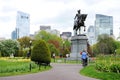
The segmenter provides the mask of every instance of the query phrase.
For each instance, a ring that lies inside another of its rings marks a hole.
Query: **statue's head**
[[[79,14],[81,10],[79,8],[78,12]]]

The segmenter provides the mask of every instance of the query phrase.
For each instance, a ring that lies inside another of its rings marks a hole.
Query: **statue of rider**
[[[85,27],[86,27],[84,23],[85,20],[87,16],[87,14],[81,14],[81,10],[78,10],[78,12],[75,16],[74,21],[74,25],[73,29],[76,36],[78,32],[79,29],[79,34],[81,34],[81,27],[84,27],[84,31],[85,31]]]
[[[75,15],[74,20],[74,25],[73,30],[75,30],[75,35],[77,35],[77,30],[75,29],[77,29],[79,25],[78,25],[81,21],[81,10],[76,11],[79,12]],[[79,31],[79,33],[80,33],[80,32]]]
[[[78,26],[78,24],[81,20],[81,12],[80,14],[81,10],[78,10],[78,12],[75,16],[74,21],[75,19],[74,25]]]

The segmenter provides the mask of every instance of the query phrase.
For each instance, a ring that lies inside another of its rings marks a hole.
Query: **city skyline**
[[[27,13],[31,15],[30,20],[30,32],[32,35],[35,31],[39,30],[39,26],[42,25],[50,26],[53,28],[51,29],[56,29],[60,31],[61,32],[69,31],[73,33],[73,29],[74,17],[77,12],[78,9],[81,9],[81,13],[84,14],[84,13],[89,15],[88,16],[85,22],[85,24],[87,27],[87,29],[90,25],[94,25],[95,18],[95,14],[101,14],[109,16],[113,16],[113,30],[115,37],[118,37],[119,33],[120,21],[120,15],[119,17],[120,12],[119,10],[120,8],[119,3],[120,5],[120,1],[116,0],[99,0],[101,1],[95,0],[59,0],[61,1],[55,0],[23,0],[25,1],[19,0],[0,0],[0,37],[4,37],[9,38],[11,37],[11,32],[15,29],[16,25],[16,15],[17,11],[21,11]]]

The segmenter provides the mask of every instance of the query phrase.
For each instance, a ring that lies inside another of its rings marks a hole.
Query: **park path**
[[[0,80],[98,80],[96,79],[84,76],[79,74],[80,69],[82,69],[82,68],[81,64],[64,64],[60,63],[62,64],[55,63],[50,64],[54,67],[51,69],[52,70],[37,73],[24,75],[13,76],[5,77],[0,77]]]

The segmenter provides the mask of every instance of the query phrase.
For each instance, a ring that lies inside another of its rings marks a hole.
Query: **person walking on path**
[[[82,64],[84,67],[87,66],[88,62],[88,55],[86,51],[84,49],[81,55],[82,60]]]

